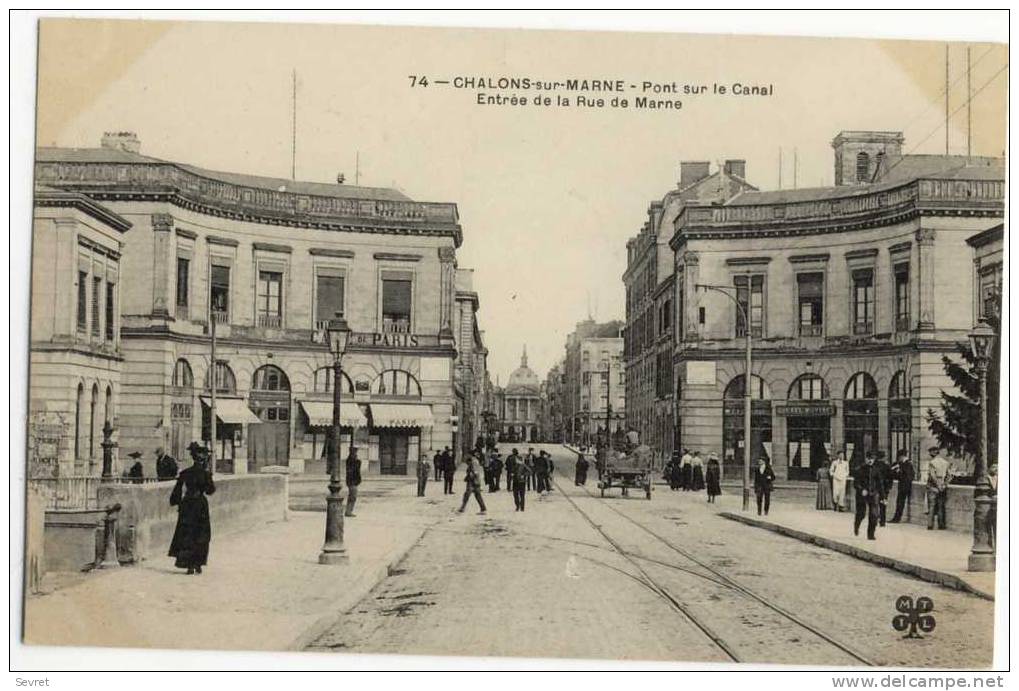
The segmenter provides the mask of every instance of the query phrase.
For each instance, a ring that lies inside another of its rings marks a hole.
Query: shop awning
[[[431,406],[426,404],[393,404],[371,403],[372,422],[374,427],[425,427],[430,428],[434,425]]]
[[[216,416],[219,421],[225,424],[250,424],[261,423],[261,421],[249,408],[246,402],[242,399],[217,397],[216,402]],[[211,399],[202,395],[201,400],[204,405],[211,408]]]
[[[322,401],[298,401],[308,418],[310,427],[328,427],[332,425],[332,418],[333,406],[332,402]],[[357,428],[367,427],[367,419],[358,404],[350,402],[341,402],[340,412],[341,426]]]

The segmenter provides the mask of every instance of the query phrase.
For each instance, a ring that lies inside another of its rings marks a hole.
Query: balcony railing
[[[383,317],[382,330],[383,333],[388,333],[411,334],[411,325],[409,319],[394,319]]]
[[[800,335],[806,337],[818,337],[823,335],[824,328],[822,324],[800,324]]]
[[[257,326],[264,328],[272,328],[277,329],[282,328],[282,316],[278,314],[269,314],[263,313],[257,315]]]
[[[211,314],[214,322],[219,325],[229,325],[229,313],[225,311],[213,310]]]
[[[53,478],[30,478],[27,482],[43,496],[46,510],[81,510],[98,509],[98,489],[103,484],[147,484],[157,482],[158,478],[152,477],[139,478],[117,477],[105,479],[95,476],[66,476]]]

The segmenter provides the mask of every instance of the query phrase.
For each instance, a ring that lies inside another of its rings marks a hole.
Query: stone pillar
[[[844,401],[841,399],[832,399],[831,402],[834,407],[834,414],[831,421],[831,432],[832,456],[845,449],[844,426]]]
[[[878,439],[877,448],[884,451],[887,459],[890,465],[895,460],[892,456],[892,452],[889,446],[889,403],[887,398],[881,397],[878,401]]]
[[[152,314],[156,316],[168,317],[170,300],[169,271],[170,256],[173,243],[173,218],[169,214],[157,213],[151,215],[151,223],[153,231],[153,291]]]
[[[695,286],[699,281],[699,256],[697,252],[687,251],[682,255],[682,261],[684,266],[683,277],[684,284],[683,289],[685,305],[683,310],[685,323],[683,327],[686,341],[696,341],[700,339],[699,309],[700,296]]]
[[[918,330],[933,330],[935,326],[935,265],[934,246],[936,235],[936,230],[929,228],[921,228],[916,231],[915,237],[919,248],[918,254],[919,272],[919,313]]]
[[[454,274],[456,266],[455,259],[455,248],[450,246],[438,248],[440,264],[440,309],[439,332],[442,339],[453,339],[452,320],[452,311],[454,296]]]

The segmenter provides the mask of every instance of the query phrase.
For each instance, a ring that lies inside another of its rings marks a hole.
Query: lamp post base
[[[326,498],[327,505],[326,516],[325,542],[318,560],[319,564],[339,564],[348,563],[348,556],[343,542],[344,522],[343,514],[344,504],[344,498],[341,494],[339,483],[330,483],[330,494]]]
[[[968,571],[973,572],[994,572],[996,569],[996,559],[994,553],[970,553],[968,561]]]
[[[995,502],[989,494],[990,488],[983,483],[978,483],[975,489],[973,523],[974,521],[974,543],[968,561],[968,572],[990,572],[996,570],[995,557],[995,551],[991,544],[990,525],[990,519]]]
[[[344,547],[337,551],[328,551],[324,549],[320,554],[317,563],[325,565],[345,564],[349,563],[349,557]]]
[[[742,497],[742,511],[749,511],[750,507],[750,492],[749,488],[743,488]]]

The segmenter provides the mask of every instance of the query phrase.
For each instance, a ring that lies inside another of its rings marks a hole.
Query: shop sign
[[[765,400],[752,400],[751,405],[751,413],[754,415],[770,415],[771,411],[771,401]],[[729,400],[724,402],[724,415],[742,415],[744,410],[744,404],[743,400]]]
[[[781,416],[833,416],[835,413],[835,407],[827,403],[798,403],[792,404],[776,405],[776,413]]]
[[[416,334],[402,333],[382,333],[378,332],[372,333],[354,332],[350,334],[349,345],[378,347],[385,348],[412,348],[424,345],[420,336]]]

